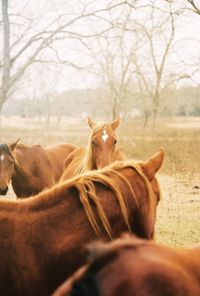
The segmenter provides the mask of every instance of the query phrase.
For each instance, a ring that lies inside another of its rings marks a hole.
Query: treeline
[[[141,97],[141,94],[133,93],[129,94],[124,101],[116,102],[113,99],[109,94],[109,92],[103,89],[76,89],[57,94],[49,93],[45,97],[29,98],[17,98],[9,99],[3,107],[2,114],[7,116],[16,115],[23,117],[46,117],[47,122],[53,116],[57,117],[57,120],[60,121],[62,117],[67,116],[79,117],[93,116],[97,118],[110,118],[112,113],[113,103],[117,104],[118,115],[126,117],[142,117],[146,113],[149,118],[151,115],[151,99],[147,97]],[[161,99],[159,109],[159,116],[200,116],[200,86],[198,87],[183,87],[179,89],[170,89]]]

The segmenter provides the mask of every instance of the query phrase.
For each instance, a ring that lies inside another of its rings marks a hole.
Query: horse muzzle
[[[0,188],[0,195],[6,195],[8,190],[8,186],[7,186]]]

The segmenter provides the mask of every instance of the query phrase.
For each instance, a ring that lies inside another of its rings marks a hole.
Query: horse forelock
[[[0,144],[0,151],[1,153],[5,153],[12,157],[13,159],[13,156],[9,148],[8,144],[4,143],[2,144]]]
[[[129,181],[119,170],[125,168],[132,168],[142,179],[144,183],[147,190],[147,202],[150,209],[149,212],[151,215],[151,211],[154,204],[153,200],[154,194],[151,185],[137,162],[136,161],[125,161],[118,161],[100,170],[86,172],[83,174],[76,176],[68,181],[68,187],[74,187],[78,190],[79,194],[80,200],[83,206],[89,221],[96,234],[99,236],[101,235],[100,227],[97,222],[95,217],[91,206],[90,201],[93,201],[96,207],[99,217],[104,229],[110,238],[112,238],[112,229],[102,205],[98,197],[94,183],[100,183],[104,185],[110,189],[114,194],[119,204],[120,209],[125,222],[129,231],[133,231],[129,223],[128,211],[124,197],[119,184],[119,180],[120,178],[132,194],[137,207],[138,205],[138,201],[136,196]]]

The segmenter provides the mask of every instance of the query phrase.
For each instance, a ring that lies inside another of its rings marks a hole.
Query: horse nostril
[[[6,195],[6,194],[8,190],[8,186],[4,186],[6,187],[0,188],[0,195]]]

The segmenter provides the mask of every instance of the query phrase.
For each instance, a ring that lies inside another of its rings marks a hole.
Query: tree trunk
[[[8,0],[2,0],[2,10],[3,30],[3,54],[2,73],[1,89],[0,102],[0,112],[1,110],[3,105],[7,99],[8,97],[9,88],[10,76],[10,29],[10,25],[8,13]]]
[[[152,114],[153,125],[152,128],[154,132],[156,129],[157,121],[159,106],[159,101],[160,99],[158,94],[155,94],[154,98],[153,96],[153,103],[152,101],[153,105]]]
[[[144,111],[143,118],[143,129],[145,129],[148,123],[149,115],[149,111],[145,109]]]
[[[50,102],[49,95],[47,95],[46,100],[46,106],[47,112],[46,117],[46,121],[47,127],[49,125],[51,116],[51,107]]]
[[[116,119],[118,115],[117,108],[117,100],[116,96],[114,96],[112,110],[112,120]]]

